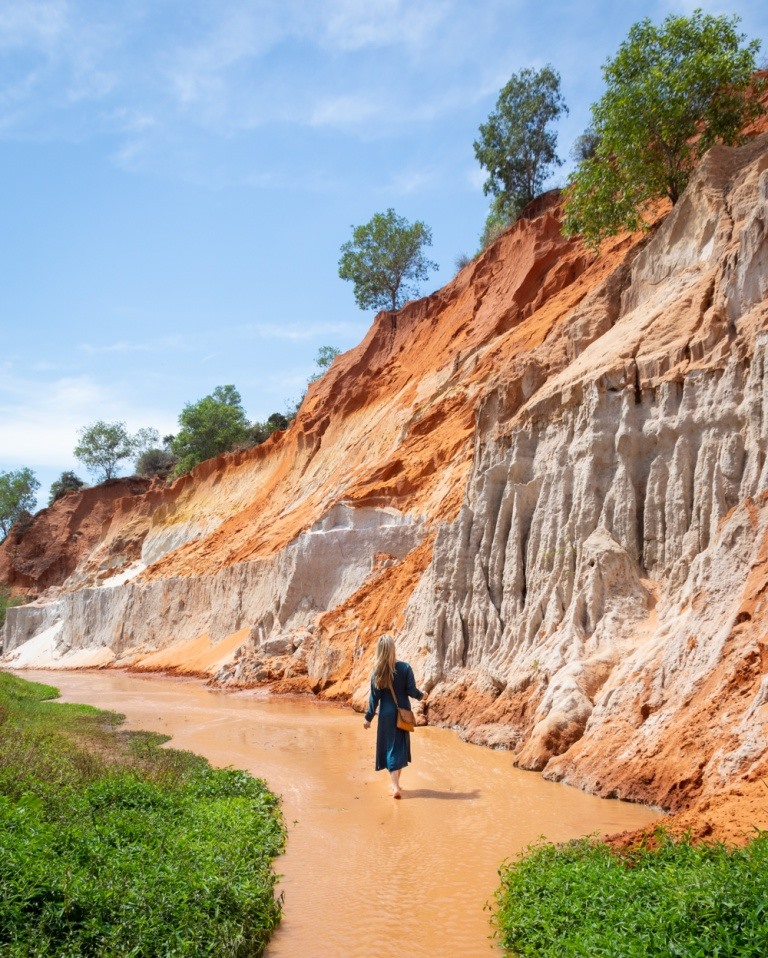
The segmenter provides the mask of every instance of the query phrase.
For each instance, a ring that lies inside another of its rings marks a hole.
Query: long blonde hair
[[[396,656],[395,643],[393,638],[389,635],[382,635],[378,641],[376,653],[376,658],[374,670],[374,682],[377,688],[382,689],[387,688],[394,675]]]

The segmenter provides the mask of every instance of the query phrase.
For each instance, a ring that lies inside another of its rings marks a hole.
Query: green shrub
[[[588,838],[562,847],[536,846],[520,861],[500,868],[501,886],[497,892],[495,922],[500,942],[509,955],[567,958],[582,956],[590,958],[728,958],[764,958],[768,953],[768,833],[762,832],[745,848],[729,849],[720,844],[694,845],[688,840],[675,840],[659,830],[653,845],[620,856],[603,843]]]
[[[260,956],[281,915],[270,861],[283,850],[284,832],[277,801],[261,780],[233,769],[213,769],[199,756],[158,748],[163,736],[115,732],[120,716],[90,708],[49,702],[57,690],[0,673],[0,954],[8,958],[35,956],[98,956],[102,958],[166,956]]]

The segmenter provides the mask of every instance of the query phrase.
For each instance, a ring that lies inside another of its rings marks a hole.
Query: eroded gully
[[[217,765],[234,765],[265,779],[281,797],[289,835],[286,853],[275,862],[284,895],[284,918],[267,951],[269,958],[367,958],[371,955],[407,954],[412,958],[486,958],[499,953],[491,941],[488,904],[498,883],[497,866],[539,838],[560,841],[596,832],[601,834],[639,827],[658,816],[641,806],[601,800],[512,767],[511,755],[463,743],[452,731],[418,728],[412,738],[413,763],[403,772],[403,801],[390,798],[386,774],[373,771],[374,728],[365,731],[360,714],[304,699],[288,699],[251,692],[232,693],[212,689],[195,680],[140,676],[116,672],[23,672],[24,677],[58,686],[64,699],[125,713],[128,726],[172,735],[171,746],[200,753]]]

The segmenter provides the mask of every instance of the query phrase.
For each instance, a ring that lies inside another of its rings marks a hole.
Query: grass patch
[[[117,729],[122,717],[86,706],[51,702],[58,690],[0,672],[0,953],[6,958],[98,956],[102,958],[155,958],[159,956],[260,956],[280,918],[280,902],[276,897],[272,859],[282,851],[285,834],[277,801],[263,782],[242,771],[212,768],[205,760],[190,753],[158,747],[166,738],[148,733],[125,733]]]
[[[768,833],[762,832],[745,848],[729,849],[722,845],[693,845],[686,839],[674,840],[660,829],[649,847],[619,855],[598,840],[586,839],[558,847],[549,845],[533,847],[521,861],[500,868],[501,885],[496,895],[495,923],[499,940],[509,955],[566,958],[583,955],[592,958],[727,958],[764,958],[768,953]]]

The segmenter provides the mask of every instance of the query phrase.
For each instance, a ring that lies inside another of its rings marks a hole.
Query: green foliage
[[[247,440],[249,425],[245,415],[240,394],[233,385],[216,386],[211,394],[204,397],[195,403],[187,403],[179,416],[180,428],[171,445],[172,453],[179,458],[174,473],[180,475],[189,472],[199,463],[233,449]]]
[[[484,185],[484,192],[496,198],[492,215],[508,224],[516,219],[524,207],[541,192],[543,184],[557,166],[562,164],[556,153],[557,136],[549,127],[561,114],[569,112],[560,92],[560,75],[548,65],[538,71],[526,68],[513,75],[500,92],[495,110],[479,128],[479,139],[473,143],[476,159],[490,173]]]
[[[178,462],[178,458],[169,450],[151,447],[140,454],[135,462],[136,473],[141,476],[158,476],[162,478],[168,477],[172,473]]]
[[[308,378],[310,384],[320,379],[331,366],[337,356],[341,355],[341,350],[335,347],[327,345],[324,345],[319,348],[315,363],[318,368],[318,372]]]
[[[423,250],[432,244],[432,232],[421,220],[411,224],[403,217],[398,216],[391,207],[384,214],[378,213],[366,224],[353,228],[353,239],[342,245],[339,266],[339,278],[353,282],[355,299],[360,309],[399,309],[410,297],[418,295],[418,287],[413,284],[426,280],[430,271],[436,269],[437,265],[425,257]]]
[[[135,452],[135,443],[133,438],[128,432],[124,422],[114,422],[110,423],[100,420],[78,431],[79,441],[74,450],[74,456],[83,463],[89,472],[96,476],[98,481],[105,481],[116,476],[120,463],[124,460],[132,458]]]
[[[494,242],[507,229],[515,222],[518,213],[511,214],[505,208],[503,199],[498,197],[492,202],[480,239],[480,249],[484,250]]]
[[[289,416],[278,412],[273,412],[264,422],[253,422],[249,428],[247,440],[250,445],[258,445],[265,441],[275,432],[287,429],[291,420]]]
[[[656,835],[656,846],[619,856],[603,843],[587,839],[559,847],[549,845],[533,848],[523,860],[500,869],[501,884],[496,896],[495,924],[500,942],[510,955],[561,958],[568,956],[604,956],[608,958],[707,958],[714,957],[763,958],[768,952],[768,833],[762,832],[746,847],[730,851],[721,845],[692,845],[688,840],[674,840],[661,831]]]
[[[615,57],[602,67],[607,89],[598,103],[592,106],[593,153],[584,157],[570,180],[564,229],[569,236],[581,232],[588,244],[596,248],[604,237],[626,229],[638,229],[649,202],[666,195],[674,205],[682,193],[699,159],[714,143],[734,144],[740,142],[740,129],[763,111],[755,96],[749,96],[759,40],[743,45],[746,36],[737,32],[738,17],[710,16],[697,9],[690,17],[669,15],[659,28],[646,19],[634,25]]]
[[[261,781],[234,769],[212,769],[202,758],[186,753],[158,748],[163,736],[118,733],[113,729],[121,717],[90,708],[49,702],[57,690],[0,673],[0,953],[8,958],[87,956],[151,958],[155,956],[260,956],[281,914],[270,860],[283,849],[284,833],[277,803]]]
[[[11,528],[22,516],[31,512],[36,507],[36,493],[41,485],[30,468],[25,467],[16,471],[0,472],[0,541],[6,537]]]
[[[598,146],[600,142],[600,137],[591,124],[575,141],[571,151],[572,158],[578,163],[593,159],[596,155]]]
[[[49,505],[50,505],[70,492],[79,490],[85,486],[84,481],[77,476],[73,471],[63,471],[59,478],[52,483],[50,488]]]
[[[459,272],[468,266],[472,262],[474,257],[462,252],[455,257],[454,264],[456,271]]]
[[[139,428],[132,438],[133,454],[136,463],[147,452],[153,449],[159,449],[161,441],[158,431],[153,428],[145,428]]]

